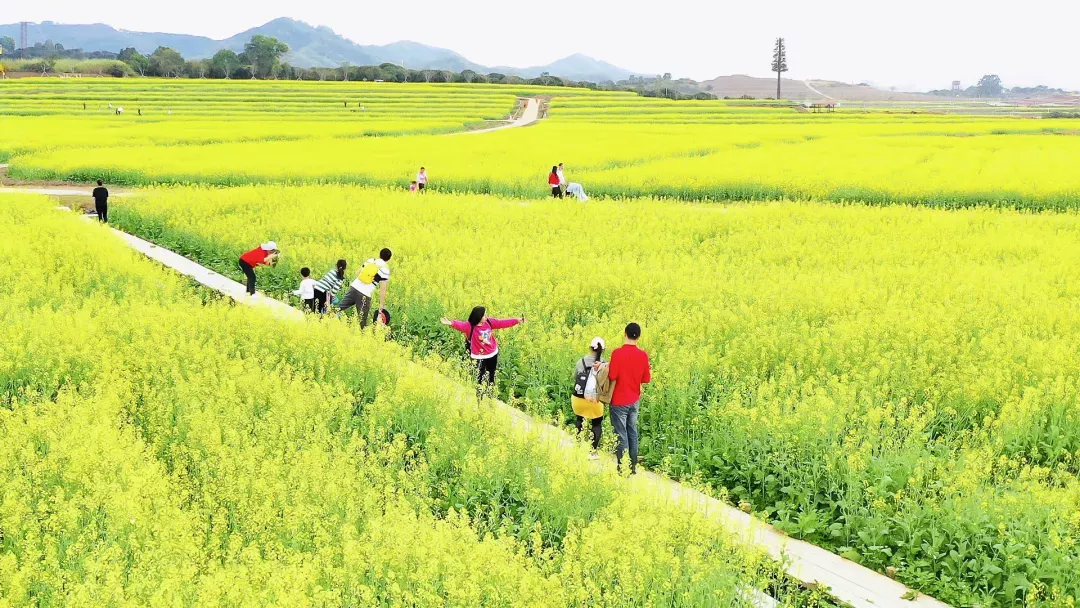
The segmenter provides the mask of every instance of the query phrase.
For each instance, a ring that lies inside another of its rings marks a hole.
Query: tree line
[[[413,70],[391,63],[355,66],[345,62],[336,67],[299,67],[282,60],[289,51],[288,45],[273,37],[255,34],[239,53],[224,48],[206,59],[186,59],[175,49],[162,46],[147,55],[129,47],[115,53],[105,51],[85,52],[80,49],[68,49],[50,40],[26,49],[14,50],[15,42],[9,37],[0,38],[5,58],[35,61],[26,65],[27,70],[43,73],[53,72],[58,59],[86,60],[93,59],[116,60],[113,64],[97,68],[98,73],[115,77],[134,76],[177,78],[311,80],[316,81],[374,81],[399,82],[520,84],[634,91],[643,96],[676,99],[716,99],[715,95],[700,91],[693,82],[686,79],[672,80],[670,73],[654,77],[633,76],[626,80],[598,83],[567,79],[544,72],[533,79],[495,72],[484,74],[468,69],[459,71],[432,69]]]
[[[98,59],[117,60],[117,64],[105,69],[101,74],[118,77],[136,75],[148,77],[181,78],[315,80],[322,81],[358,81],[525,84],[598,88],[595,83],[570,80],[545,73],[533,79],[498,73],[483,74],[467,69],[459,72],[433,69],[413,70],[391,63],[374,66],[354,66],[345,62],[337,67],[321,67],[303,68],[281,60],[290,50],[288,45],[271,36],[254,35],[239,54],[226,48],[205,59],[187,59],[174,49],[162,45],[150,54],[143,54],[133,47],[125,48],[116,53],[105,51],[85,52],[80,49],[68,49],[50,40],[25,49],[14,49],[15,41],[9,37],[0,38],[5,58],[16,60],[36,60],[29,69],[48,74],[59,59]]]

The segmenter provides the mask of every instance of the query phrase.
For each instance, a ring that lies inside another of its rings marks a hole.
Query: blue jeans
[[[611,406],[609,410],[613,428],[618,438],[616,454],[620,466],[624,450],[629,449],[631,471],[635,471],[638,458],[638,415],[640,400],[626,406]]]

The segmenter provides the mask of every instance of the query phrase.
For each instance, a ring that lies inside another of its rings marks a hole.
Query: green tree
[[[1000,97],[1004,91],[999,75],[984,75],[979,81],[976,87],[979,96],[984,97]]]
[[[12,37],[8,36],[0,37],[0,49],[3,49],[3,52],[7,53],[11,53],[15,51],[15,41]]]
[[[230,78],[239,66],[240,62],[239,58],[234,51],[227,49],[221,49],[211,59],[211,76],[217,78]]]
[[[150,62],[148,58],[138,52],[135,48],[130,47],[122,50],[118,55],[118,59],[129,65],[135,71],[144,77],[150,68]]]
[[[281,57],[289,51],[288,45],[273,37],[258,34],[253,36],[249,42],[244,45],[244,54],[248,63],[252,66],[253,76],[260,78],[267,78],[272,76],[279,64]]]
[[[180,75],[185,66],[185,61],[178,51],[168,47],[159,46],[149,58],[150,62],[151,70],[159,75],[166,77],[171,77]]]
[[[772,64],[772,71],[777,73],[777,88],[776,99],[780,100],[781,94],[781,73],[788,71],[786,59],[786,48],[784,38],[777,38],[775,43]]]

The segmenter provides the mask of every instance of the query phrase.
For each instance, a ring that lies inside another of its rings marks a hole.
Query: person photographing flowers
[[[244,274],[246,278],[246,292],[250,295],[255,295],[256,291],[256,276],[253,268],[261,265],[270,266],[276,265],[280,253],[274,240],[262,244],[258,247],[243,254],[239,257],[238,266]]]

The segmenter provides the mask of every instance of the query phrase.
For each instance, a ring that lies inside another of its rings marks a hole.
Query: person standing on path
[[[97,182],[97,187],[93,190],[92,195],[95,202],[95,207],[99,222],[108,223],[108,202],[109,192],[103,185],[103,181],[99,179]]]
[[[319,312],[325,314],[328,308],[328,302],[337,292],[344,280],[347,263],[345,259],[339,259],[336,264],[335,268],[328,271],[324,277],[316,282],[314,293],[317,308]]]
[[[363,264],[357,277],[350,285],[350,289],[339,304],[339,310],[344,311],[355,305],[360,322],[361,328],[365,328],[372,314],[371,310],[372,298],[377,285],[380,291],[379,310],[385,309],[385,303],[390,272],[388,263],[392,256],[391,249],[383,248],[380,252],[379,257],[370,259]]]
[[[494,331],[515,326],[525,321],[525,317],[503,319],[489,318],[486,314],[486,307],[476,306],[472,310],[467,321],[451,320],[445,317],[440,320],[441,323],[465,334],[467,351],[470,357],[477,365],[477,396],[480,397],[486,384],[489,389],[494,386],[499,350]]]
[[[558,175],[558,166],[553,166],[550,174],[549,175],[548,182],[551,189],[552,197],[555,198],[563,198],[562,189],[560,183],[560,179]]]
[[[603,364],[602,354],[606,345],[602,338],[596,337],[590,343],[590,353],[578,361],[574,373],[574,387],[571,404],[576,416],[575,426],[578,434],[582,432],[585,419],[590,420],[592,437],[592,448],[591,459],[597,458],[596,452],[599,448],[602,436],[602,426],[604,411],[604,407],[599,398],[599,373]]]
[[[423,191],[426,187],[428,179],[425,167],[421,167],[416,177],[416,182],[418,190]]]
[[[303,306],[309,309],[313,312],[318,312],[314,291],[315,291],[316,280],[310,278],[310,269],[307,267],[303,267],[300,272],[302,279],[297,290],[292,292],[302,300]]]
[[[641,333],[641,328],[637,323],[631,322],[626,326],[624,344],[612,352],[609,365],[608,380],[615,383],[610,406],[612,425],[618,437],[616,452],[618,464],[620,470],[624,451],[629,450],[631,475],[636,473],[638,454],[638,418],[641,395],[641,385],[651,382],[651,373],[649,359],[647,353],[636,345]]]
[[[249,295],[254,296],[256,292],[256,276],[254,272],[254,268],[260,265],[272,266],[276,265],[279,252],[275,241],[268,241],[240,256],[238,264],[241,270],[246,275],[246,291]]]

